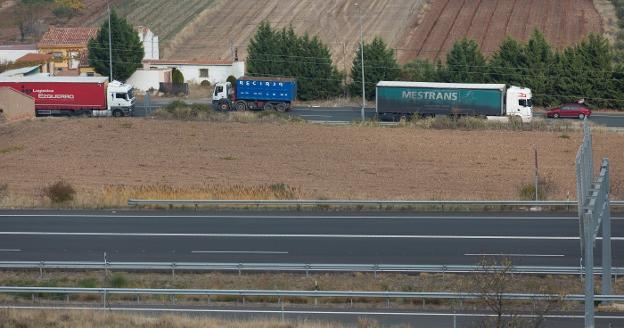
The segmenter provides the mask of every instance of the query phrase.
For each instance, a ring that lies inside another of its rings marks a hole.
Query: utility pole
[[[363,32],[363,24],[362,20],[363,20],[361,12],[361,5],[357,3],[354,5],[358,6],[358,11],[360,23],[360,41],[361,63],[361,73],[362,95],[361,121],[365,121],[365,107],[366,103],[365,94],[365,82],[364,65]]]
[[[109,82],[113,82],[113,76],[112,55],[112,39],[111,20],[111,16],[110,1],[107,2],[108,8],[108,26],[109,56]]]

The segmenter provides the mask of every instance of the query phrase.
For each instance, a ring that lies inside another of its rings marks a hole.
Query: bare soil
[[[501,41],[508,35],[526,43],[535,28],[541,30],[555,48],[561,49],[579,41],[589,33],[603,33],[603,21],[592,0],[488,0],[474,1],[432,0],[420,25],[416,27],[405,40],[401,47],[405,51],[399,51],[399,60],[403,62],[416,58],[437,59],[444,59],[452,44],[457,40],[463,37],[474,39],[479,43],[484,54],[489,56],[496,51]],[[472,7],[478,3],[476,10]]]
[[[548,197],[552,199],[575,198],[574,158],[581,139],[580,133],[436,130],[419,128],[345,127],[320,126],[302,123],[250,123],[173,121],[172,120],[136,119],[42,119],[0,126],[0,183],[8,184],[9,192],[26,197],[40,197],[42,188],[59,180],[66,180],[82,192],[97,191],[106,186],[129,186],[164,185],[184,189],[209,185],[232,186],[257,186],[283,183],[297,190],[295,197],[322,198],[444,199],[518,199],[521,186],[532,182],[534,171],[534,147],[538,150],[539,170],[550,182],[552,190]],[[612,164],[612,194],[615,199],[624,197],[624,172],[619,164],[624,162],[624,134],[594,131],[594,152],[597,167],[600,158],[608,156]]]
[[[396,47],[410,30],[419,24],[424,0],[338,0],[326,1],[304,0],[234,1],[225,1],[221,0],[200,15],[190,24],[179,35],[164,51],[166,58],[189,59],[233,59],[232,49],[236,47],[240,58],[246,58],[247,45],[261,21],[268,21],[274,27],[279,28],[292,26],[298,34],[307,33],[311,36],[318,36],[330,49],[333,55],[334,62],[340,70],[350,71],[352,59],[359,44],[360,36],[360,9],[362,14],[364,37],[368,41],[377,36],[383,38],[392,48]],[[361,6],[359,10],[356,3]]]

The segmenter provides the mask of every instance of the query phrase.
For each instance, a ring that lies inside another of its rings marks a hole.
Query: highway
[[[114,213],[110,211],[0,211],[0,261],[20,260],[29,261],[101,261],[106,251],[108,261],[223,262],[336,263],[358,264],[476,264],[483,256],[510,257],[515,265],[575,266],[579,264],[578,221],[572,214],[524,213],[447,213],[363,212],[261,211],[122,211]],[[624,219],[617,217],[613,221],[613,265],[624,267]],[[600,252],[600,241],[596,251]]]
[[[295,117],[299,117],[308,121],[325,122],[352,122],[361,120],[361,107],[296,107],[287,113]],[[624,114],[614,113],[593,112],[595,113],[588,119],[597,124],[609,127],[624,127]],[[172,100],[166,99],[155,99],[150,103],[154,106],[164,106]],[[367,119],[372,119],[375,115],[375,108],[365,108],[365,115]],[[211,99],[199,99],[197,100],[188,100],[189,103],[211,104]],[[138,106],[135,111],[135,116],[146,116],[145,108]],[[541,117],[545,114],[541,112],[534,112],[535,117]],[[555,119],[546,119],[550,122],[555,122]],[[574,119],[564,119],[571,121],[577,121]]]

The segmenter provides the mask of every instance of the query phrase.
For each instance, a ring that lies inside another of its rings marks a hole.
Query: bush
[[[73,187],[68,183],[64,181],[59,181],[52,184],[45,188],[44,189],[44,194],[54,203],[62,203],[73,200],[76,193]]]
[[[0,183],[0,201],[5,198],[8,197],[8,184],[4,183]]]
[[[68,7],[64,6],[61,6],[54,9],[53,8],[53,13],[56,17],[61,18],[70,18],[74,16],[75,12],[74,10]]]
[[[552,180],[546,177],[540,176],[538,179],[538,200],[546,200],[551,193],[556,189]],[[521,200],[535,200],[535,187],[534,182],[524,184],[520,187],[519,194]]]
[[[211,85],[210,81],[206,80],[202,80],[204,81],[201,81],[200,86],[205,87],[207,88],[211,86]]]
[[[88,278],[82,279],[78,282],[78,286],[81,288],[97,288],[97,279],[90,277],[92,278]]]
[[[114,288],[124,288],[128,286],[128,281],[126,277],[121,273],[114,273],[111,279],[111,287]]]
[[[184,84],[184,82],[185,80],[183,75],[182,72],[177,69],[174,68],[172,72],[172,83],[175,84]]]

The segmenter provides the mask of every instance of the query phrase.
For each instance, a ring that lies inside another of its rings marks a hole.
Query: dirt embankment
[[[61,179],[68,181],[82,192],[98,190],[107,185],[165,185],[183,189],[204,186],[248,186],[285,184],[300,191],[294,197],[413,199],[518,199],[520,187],[532,181],[534,164],[533,149],[538,149],[540,173],[548,179],[553,189],[549,195],[551,199],[575,198],[574,158],[581,138],[578,132],[568,133],[437,130],[406,128],[334,127],[297,123],[233,123],[189,122],[142,119],[45,119],[0,126],[0,183],[7,184],[10,191],[26,197],[37,197],[44,186]],[[623,197],[624,173],[619,164],[624,162],[621,146],[624,142],[623,134],[594,132],[594,153],[597,159],[607,155],[612,162],[613,197]]]

